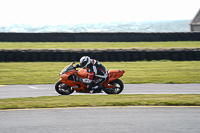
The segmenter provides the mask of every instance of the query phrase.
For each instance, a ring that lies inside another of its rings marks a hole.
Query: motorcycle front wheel
[[[59,94],[64,95],[68,95],[74,92],[74,89],[68,85],[59,81],[55,84],[55,89]]]
[[[117,79],[113,81],[108,84],[116,86],[113,88],[105,88],[104,91],[105,93],[110,94],[118,94],[122,92],[124,87],[124,86],[123,82],[119,79]]]

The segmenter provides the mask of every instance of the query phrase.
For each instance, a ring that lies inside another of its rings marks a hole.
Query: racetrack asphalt
[[[0,133],[8,133],[12,132],[19,133],[23,132],[36,133],[38,132],[43,133],[49,132],[54,133],[62,132],[79,133],[84,133],[93,132],[97,133],[108,132],[123,133],[121,132],[153,133],[158,132],[167,133],[171,132],[176,133],[200,133],[200,127],[199,125],[200,121],[200,108],[196,106],[196,107],[147,107],[111,107],[97,108],[99,107],[91,108],[69,108],[47,109],[36,109],[14,110],[0,110],[0,117],[1,118],[0,125]],[[124,91],[120,94],[200,94],[200,84],[125,84]],[[30,97],[47,96],[60,96],[54,89],[54,84],[45,84],[43,85],[0,85],[0,98]],[[80,95],[84,93],[74,93],[71,95]],[[105,95],[105,93],[99,93]]]
[[[124,89],[121,94],[200,94],[200,84],[125,84],[124,87]],[[0,99],[9,98],[29,97],[49,96],[59,96],[59,94],[55,91],[54,84],[42,84],[38,85],[0,85]],[[70,95],[76,95],[91,94],[89,93],[78,93],[74,92],[74,93]],[[96,93],[98,94],[105,95],[107,95],[104,93]],[[92,95],[96,95],[96,94],[92,94]]]
[[[91,108],[77,108],[43,109],[15,110],[4,110],[0,111],[0,133],[20,133],[24,132],[33,133],[65,133],[63,132],[72,133],[135,133],[200,133],[200,108],[198,107],[106,107],[102,108],[95,107]]]

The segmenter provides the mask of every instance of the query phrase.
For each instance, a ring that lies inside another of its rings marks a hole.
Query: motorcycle
[[[74,91],[84,93],[90,93],[89,89],[87,88],[87,84],[85,84],[79,81],[76,77],[81,78],[83,79],[88,77],[88,74],[87,69],[84,69],[76,70],[76,67],[72,66],[77,62],[72,62],[71,64],[67,66],[61,71],[59,75],[60,77],[59,81],[55,84],[55,89],[59,94],[64,95],[68,95],[73,93]],[[118,94],[122,92],[124,87],[124,86],[123,82],[119,79],[125,72],[125,70],[109,70],[108,73],[108,77],[106,81],[99,85],[99,89],[100,88],[102,87],[103,89],[99,91],[94,91],[94,93],[100,93],[103,91],[108,94]],[[104,86],[104,87],[101,86],[105,85]]]

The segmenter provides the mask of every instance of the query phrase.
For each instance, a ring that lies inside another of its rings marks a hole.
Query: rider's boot
[[[105,85],[99,85],[98,89],[97,89],[100,94],[105,88]]]
[[[105,89],[105,85],[101,85],[93,87],[92,88],[90,92],[91,93],[100,93]]]
[[[98,88],[98,86],[96,86],[92,87],[92,89],[90,91],[90,93],[95,93]]]

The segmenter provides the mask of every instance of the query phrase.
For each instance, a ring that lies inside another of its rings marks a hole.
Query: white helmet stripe
[[[93,66],[93,68],[95,75],[97,75],[97,71],[96,66]]]

